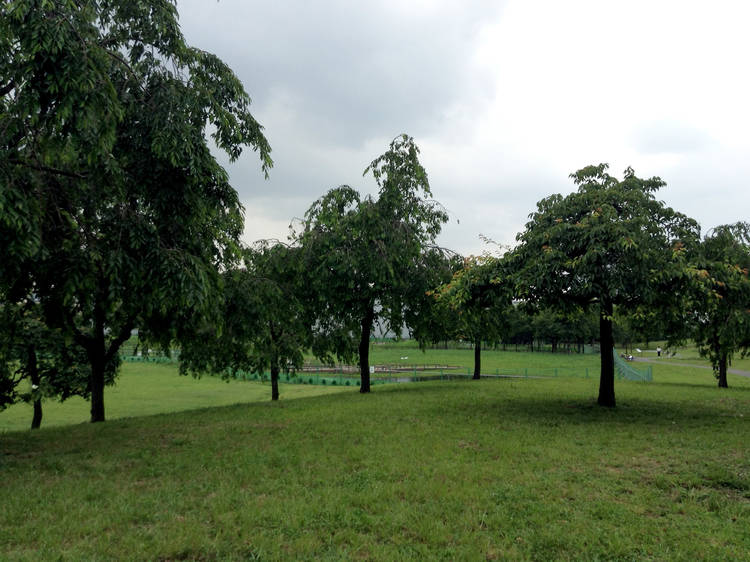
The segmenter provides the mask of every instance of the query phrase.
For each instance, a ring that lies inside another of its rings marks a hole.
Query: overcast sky
[[[439,240],[442,245],[467,255],[487,249],[479,234],[510,245],[541,197],[575,190],[567,175],[585,165],[606,162],[617,177],[630,165],[639,177],[659,176],[668,183],[656,197],[699,221],[704,232],[716,225],[750,219],[750,75],[748,71],[750,3],[743,0],[678,1],[536,0],[481,1],[377,0],[256,1],[252,0],[179,0],[181,27],[189,43],[220,56],[241,79],[253,100],[252,113],[264,125],[275,163],[269,180],[264,180],[256,153],[247,152],[233,165],[222,159],[246,209],[245,239],[286,238],[291,218],[301,217],[312,202],[331,188],[345,183],[365,193],[375,191],[373,180],[361,174],[369,162],[385,151],[392,138],[403,132],[415,137],[435,196],[449,211],[451,218]]]

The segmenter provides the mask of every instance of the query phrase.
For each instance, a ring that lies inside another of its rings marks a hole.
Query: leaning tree
[[[644,306],[652,308],[676,306],[675,291],[669,289],[671,283],[686,278],[685,252],[699,240],[699,224],[655,199],[655,192],[666,184],[659,178],[641,179],[628,167],[621,181],[607,173],[608,165],[602,164],[584,168],[570,175],[579,190],[564,197],[558,193],[540,201],[525,228],[517,237],[519,243],[513,253],[519,293],[527,300],[563,309],[595,307],[598,311],[601,354],[601,368],[598,404],[609,407],[615,407],[612,317],[615,305],[629,310]]]
[[[308,279],[313,297],[308,309],[315,311],[313,350],[317,356],[329,361],[335,357],[345,361],[358,357],[361,377],[360,392],[370,392],[369,351],[370,337],[376,321],[381,320],[396,333],[400,333],[404,325],[409,294],[421,261],[435,248],[435,239],[448,217],[442,207],[432,199],[426,171],[418,160],[419,150],[413,139],[401,134],[392,141],[388,150],[372,162],[364,172],[372,174],[379,188],[377,198],[360,196],[357,191],[346,185],[332,189],[313,204],[307,212],[301,231],[295,235],[304,251]]]
[[[210,151],[206,136],[209,129],[216,145],[236,160],[245,145],[259,151],[264,171],[271,167],[270,150],[261,128],[249,111],[250,99],[234,73],[217,57],[186,44],[179,28],[174,0],[49,2],[20,0],[0,6],[0,255],[0,290],[40,301],[45,322],[84,349],[90,365],[91,422],[105,420],[103,390],[107,373],[117,368],[117,352],[136,327],[162,334],[174,334],[175,321],[209,308],[220,286],[219,269],[234,260],[242,225],[242,208],[225,172]]]

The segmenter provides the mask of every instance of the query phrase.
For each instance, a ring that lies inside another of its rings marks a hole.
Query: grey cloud
[[[363,3],[331,0],[323,2],[286,2],[224,1],[217,3],[194,0],[180,3],[181,24],[190,43],[214,52],[228,62],[245,84],[260,110],[281,93],[290,96],[299,127],[314,133],[318,143],[356,145],[378,134],[394,135],[407,128],[411,134],[428,134],[439,127],[444,107],[465,94],[491,96],[491,89],[482,76],[473,73],[469,64],[473,38],[481,22],[490,15],[485,3],[477,2],[449,3],[438,10],[399,14],[380,3]]]

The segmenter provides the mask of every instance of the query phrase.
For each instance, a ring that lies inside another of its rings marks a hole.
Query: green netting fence
[[[652,368],[650,365],[639,368],[634,367],[629,361],[618,355],[616,351],[613,350],[615,373],[618,378],[632,381],[649,382],[653,381]]]

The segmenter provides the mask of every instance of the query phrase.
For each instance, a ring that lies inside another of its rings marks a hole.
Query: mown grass
[[[270,383],[232,381],[227,382],[215,377],[192,378],[178,376],[176,364],[132,363],[124,362],[116,386],[105,389],[105,404],[107,419],[175,412],[204,407],[270,400]],[[515,372],[522,375],[526,369],[533,373],[552,373],[556,368],[562,375],[598,378],[600,360],[597,354],[553,354],[548,352],[508,351],[487,349],[482,351],[482,372],[486,374]],[[371,345],[371,364],[422,368],[437,365],[448,365],[456,368],[451,373],[473,373],[473,352],[469,349],[429,349],[422,351],[412,341]],[[89,403],[74,397],[62,403],[52,400],[44,401],[44,427],[83,423],[89,420]],[[18,404],[0,413],[0,432],[28,429],[32,415],[31,405]],[[280,395],[283,400],[341,391],[339,387],[329,387],[283,384]],[[652,367],[657,370],[670,365],[708,365],[708,362],[699,358],[693,348],[687,348],[685,360],[663,358]],[[716,384],[710,372],[693,369],[679,371],[697,381]],[[635,368],[644,368],[643,364],[635,364]]]
[[[588,354],[570,354],[542,352],[508,351],[485,349],[482,352],[482,373],[492,374],[497,369],[549,368],[576,369],[583,373],[586,368],[598,369],[600,359],[598,355]],[[398,365],[421,368],[425,366],[444,365],[459,367],[464,372],[468,369],[473,373],[474,358],[472,349],[438,349],[430,348],[423,351],[414,345],[400,344],[375,344],[371,346],[371,364]]]
[[[617,382],[618,408],[610,410],[595,406],[597,379],[497,380],[380,386],[364,397],[351,388],[341,393],[276,403],[262,402],[0,435],[0,478],[4,508],[0,512],[0,558],[13,560],[78,559],[367,559],[660,560],[669,559],[744,560],[750,550],[750,446],[747,438],[750,413],[750,380],[730,375],[730,390],[717,390],[708,376],[695,377],[684,366],[656,365],[653,384]]]
[[[204,407],[270,400],[271,392],[270,383],[230,381],[225,381],[215,377],[204,377],[196,379],[179,375],[175,364],[127,363],[122,364],[122,370],[115,386],[105,388],[105,412],[108,420],[136,416],[140,416],[189,410]],[[87,422],[90,417],[90,404],[77,396],[62,402],[52,400],[43,401],[44,416],[41,427],[65,425]],[[0,413],[0,432],[29,429],[32,417],[32,406],[21,402]],[[284,385],[281,394],[281,400],[336,392],[337,388],[295,385]]]

